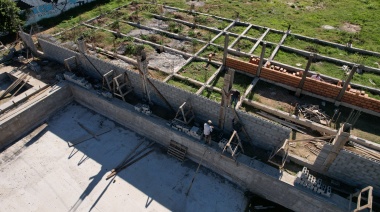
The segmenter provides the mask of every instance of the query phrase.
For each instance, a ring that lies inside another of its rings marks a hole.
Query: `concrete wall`
[[[42,99],[33,99],[16,109],[17,114],[13,115],[6,113],[3,117],[8,116],[0,121],[0,149],[1,149],[15,141],[20,138],[26,133],[30,131],[34,128],[39,125],[55,112],[59,109],[63,107],[72,101],[72,96],[68,85],[64,83],[62,84],[57,84],[54,89],[46,91],[35,98],[39,98],[41,96],[45,97]],[[13,111],[8,112],[12,113]]]
[[[341,150],[331,166],[328,171],[328,174],[332,177],[342,181],[351,185],[358,186],[359,188],[363,188],[369,185],[373,186],[374,190],[373,190],[376,195],[380,196],[380,161],[371,160],[371,159],[363,157],[346,150]]]
[[[190,101],[193,107],[197,122],[203,122],[211,119],[214,123],[218,123],[220,104],[199,95],[194,94],[173,86],[154,79],[150,79],[151,81],[160,92],[167,100],[175,110],[186,101]],[[247,130],[255,145],[259,146],[266,149],[270,149],[279,144],[289,137],[290,133],[290,129],[287,128],[275,123],[250,114],[238,111],[239,116]],[[142,83],[141,77],[138,73],[131,71],[119,66],[97,58],[92,56],[87,56],[87,59],[80,55],[78,57],[81,62],[81,66],[86,70],[89,75],[99,79],[102,79],[93,66],[102,74],[104,74],[111,70],[115,70],[118,74],[126,72],[134,89],[134,93],[141,98],[143,94]],[[62,63],[64,59],[79,54],[53,43],[40,39],[38,39],[44,52],[47,56],[56,61]],[[165,103],[153,89],[150,85],[149,87],[152,101],[160,106],[167,107]],[[227,110],[225,129],[228,131],[232,131],[232,120],[234,117],[231,110]]]
[[[35,45],[33,40],[30,35],[24,32],[20,31],[19,30],[19,35],[26,45],[30,48],[32,52],[36,54],[37,53],[37,49]]]
[[[296,211],[342,211],[345,209],[337,202],[331,202],[333,199],[326,199],[309,192],[302,191],[290,184],[284,182],[279,179],[279,175],[272,176],[252,167],[249,162],[250,160],[244,155],[239,156],[240,161],[239,165],[230,159],[220,156],[220,152],[204,145],[183,133],[174,130],[166,125],[164,120],[154,117],[147,116],[141,113],[136,112],[132,106],[116,99],[107,100],[91,91],[86,90],[75,85],[71,86],[75,101],[105,116],[134,131],[160,143],[165,146],[169,145],[170,140],[176,141],[188,147],[187,156],[198,162],[207,149],[207,154],[205,154],[203,165],[233,181],[239,185],[253,192]],[[267,166],[262,163],[261,166]]]

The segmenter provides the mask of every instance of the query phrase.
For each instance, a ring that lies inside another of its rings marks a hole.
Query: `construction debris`
[[[69,72],[65,72],[64,74],[64,78],[68,81],[72,82],[78,85],[87,89],[91,89],[92,87],[92,85],[86,80],[82,77],[79,77],[74,74],[75,73]]]
[[[297,177],[295,181],[296,184],[299,184],[315,192],[316,193],[323,195],[327,197],[331,197],[331,192],[332,194],[331,187],[332,186],[326,186],[326,185],[322,183],[322,179],[318,179],[314,176],[310,174],[308,169],[305,167],[304,166],[301,172],[300,170],[297,174]]]
[[[329,116],[324,112],[321,109],[320,110],[318,105],[313,105],[309,104],[311,105],[299,105],[298,104],[297,109],[304,117],[305,118],[311,120],[311,121],[325,125],[327,125],[329,124],[331,120]]]
[[[151,115],[152,114],[152,110],[151,112],[149,105],[145,104],[138,103],[138,104],[134,106],[135,110],[139,112],[143,113],[147,115]]]

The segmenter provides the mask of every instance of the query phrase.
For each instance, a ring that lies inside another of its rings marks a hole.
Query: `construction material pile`
[[[202,130],[199,128],[195,126],[190,126],[182,122],[175,119],[171,120],[173,121],[167,123],[168,125],[174,129],[187,134],[197,139],[201,139],[202,134]]]
[[[311,105],[298,105],[297,108],[298,112],[302,114],[304,118],[308,119],[314,122],[319,123],[324,125],[328,125],[331,119],[330,118],[327,114],[320,109],[318,105],[313,105],[309,104]]]
[[[297,177],[295,181],[296,184],[299,184],[319,194],[321,194],[327,197],[331,197],[331,186],[326,186],[326,185],[322,183],[322,179],[318,179],[314,176],[310,174],[308,169],[305,167],[304,166],[301,172],[300,170],[297,174]]]

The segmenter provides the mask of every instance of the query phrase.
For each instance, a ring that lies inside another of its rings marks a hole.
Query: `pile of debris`
[[[187,125],[182,122],[175,119],[171,120],[173,121],[167,123],[169,126],[178,131],[183,132],[195,138],[200,140],[202,135],[202,129],[199,128],[199,127]]]
[[[311,105],[298,105],[297,108],[298,112],[302,114],[304,118],[308,119],[314,122],[319,123],[324,125],[328,125],[331,120],[329,116],[324,112],[321,109],[320,110],[318,105],[313,105],[309,104]]]

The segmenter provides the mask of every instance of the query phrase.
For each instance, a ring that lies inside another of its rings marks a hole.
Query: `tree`
[[[20,17],[20,10],[16,5],[16,3],[12,0],[0,0],[0,32],[16,32],[18,28],[18,26],[22,23]]]

